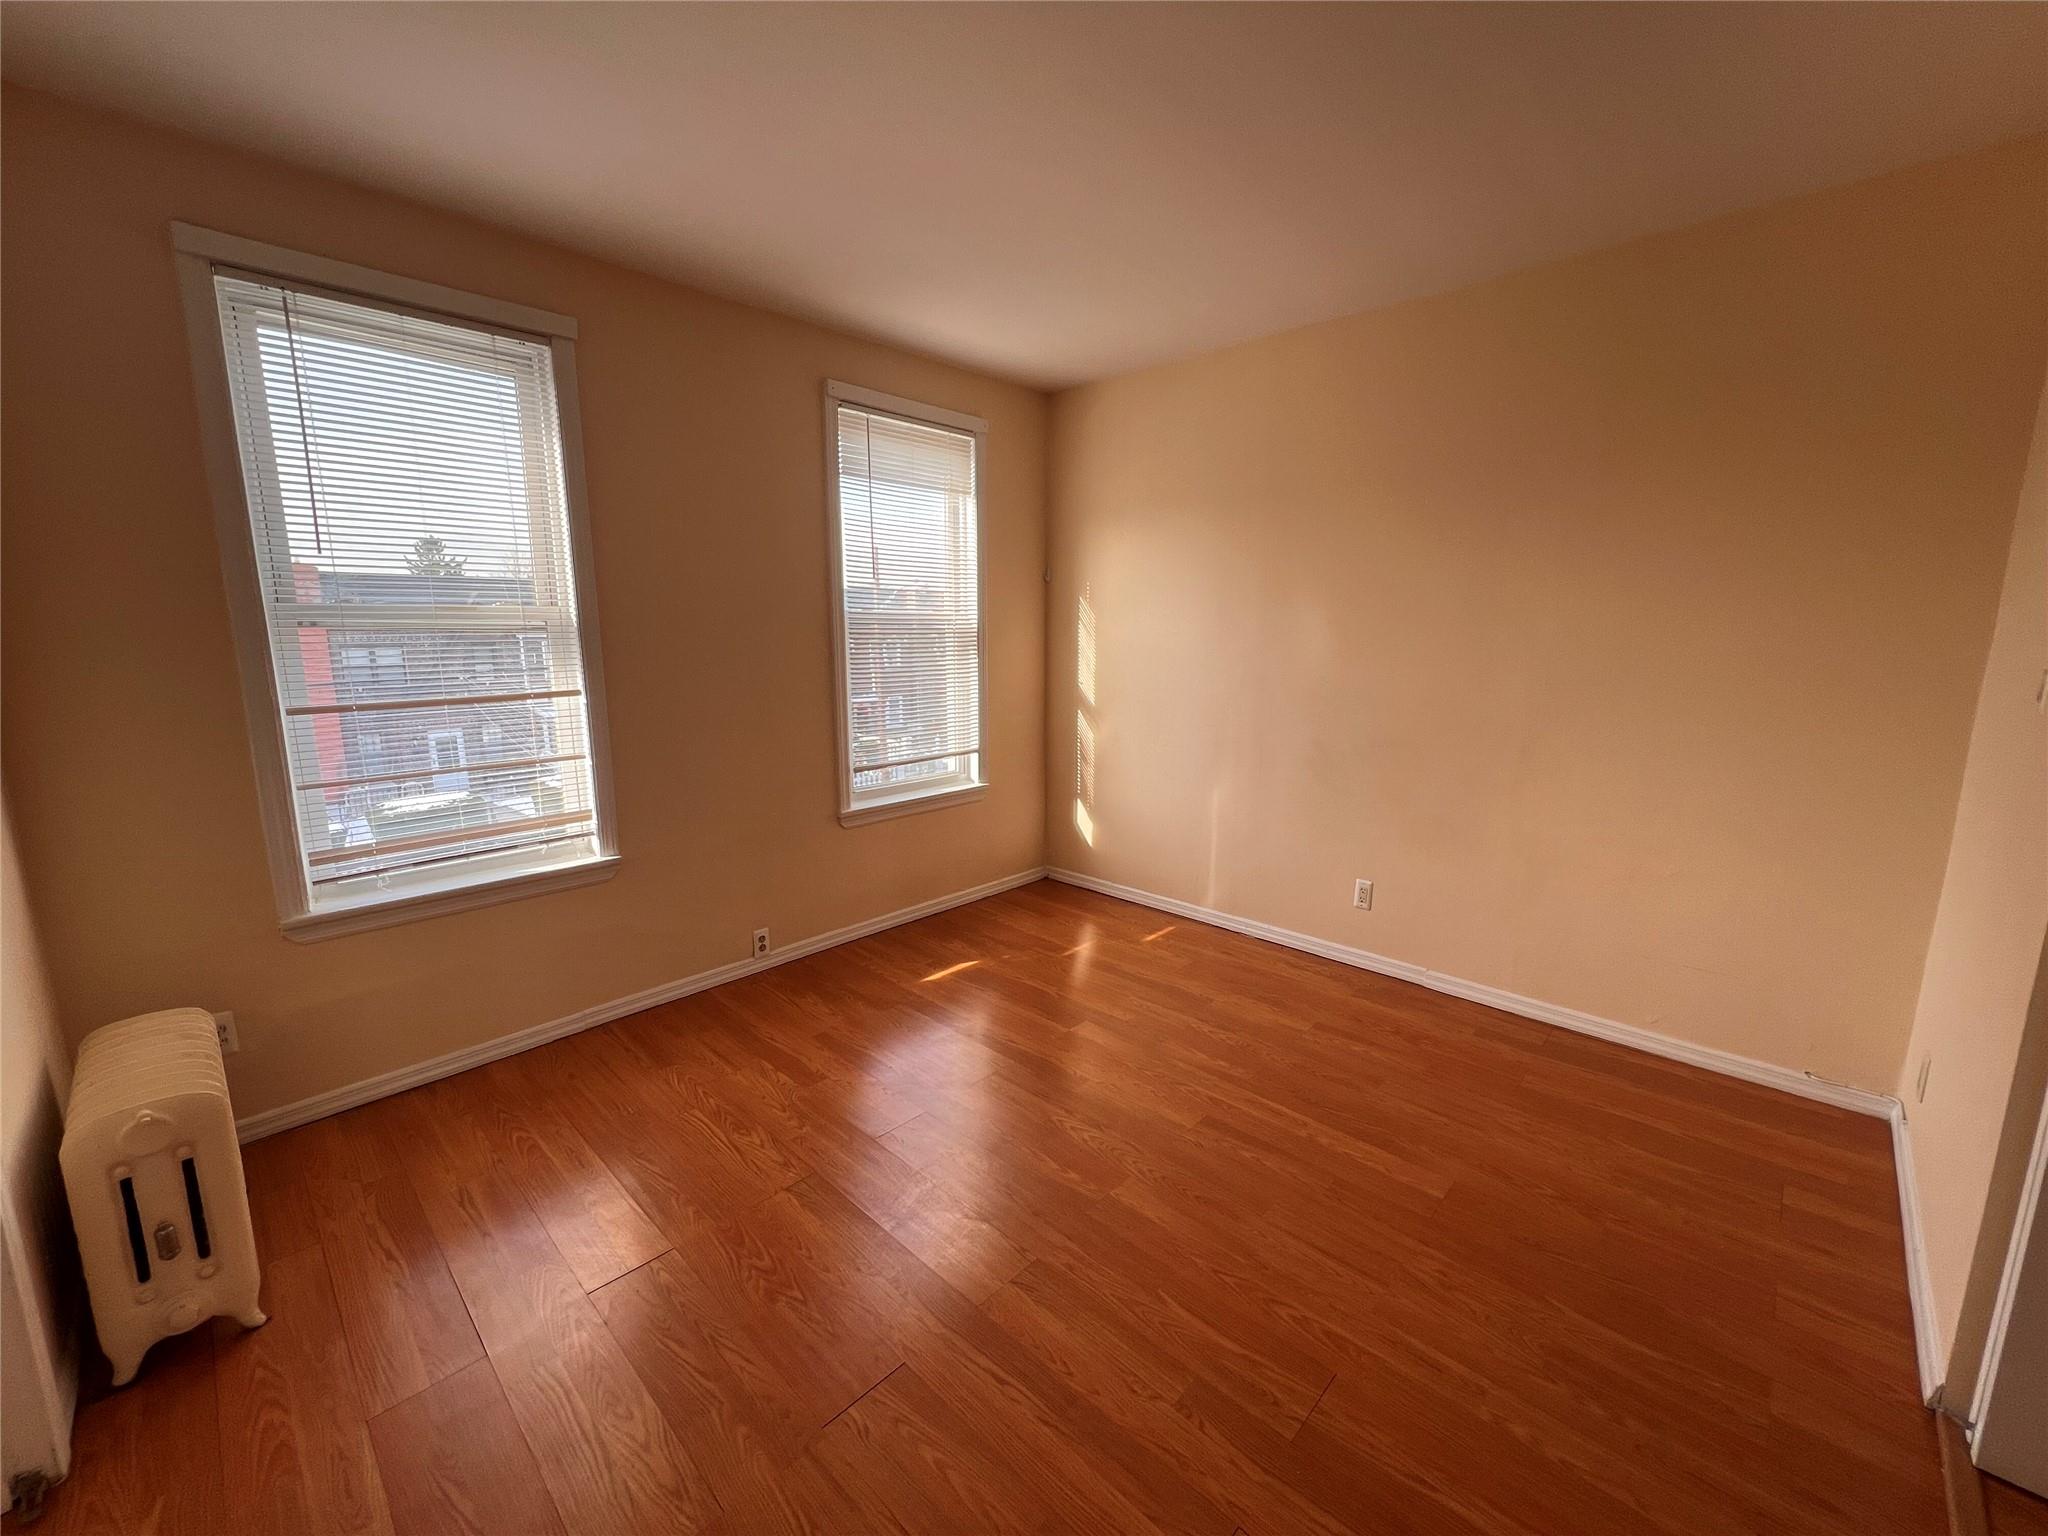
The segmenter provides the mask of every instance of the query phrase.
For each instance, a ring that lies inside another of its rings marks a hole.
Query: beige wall
[[[1897,1081],[1940,884],[2043,357],[2048,144],[2016,144],[1066,393],[1053,406],[1052,632],[1044,631],[1045,402],[1034,393],[668,284],[411,204],[16,89],[5,92],[5,769],[63,1011],[73,1030],[171,1002],[237,1010],[245,1048],[231,1065],[240,1112],[251,1114],[738,958],[757,923],[787,941],[1051,861],[1869,1088]],[[280,938],[271,908],[165,226],[173,217],[575,314],[625,867],[606,885],[307,946]],[[976,805],[847,831],[836,824],[818,382],[833,375],[991,419],[986,499],[992,795]],[[1092,849],[1075,823],[1075,720],[1084,708],[1097,736]],[[1079,697],[1075,622],[1085,593],[1095,620],[1096,696]],[[1348,909],[1357,875],[1379,883],[1374,913]]]
[[[1724,219],[1432,299],[1343,319],[1065,393],[1054,400],[1050,491],[1053,580],[1048,668],[1048,862],[1878,1091],[1897,1082],[1935,908],[2043,368],[2048,142],[2036,139]],[[1075,824],[1077,715],[1094,729],[1093,847]],[[1077,686],[1077,620],[1084,600],[1094,614],[1095,700]],[[1378,882],[1374,911],[1349,909],[1357,876]]]
[[[2048,662],[2048,392],[2043,393],[2034,425],[2032,449],[2007,558],[1995,631],[1981,683],[1949,854],[1911,1036],[1897,1091],[1907,1110],[1926,1248],[1942,1340],[1954,1342],[1992,1176],[2048,921],[2048,718],[2036,700]],[[1916,1092],[1922,1060],[1930,1062],[1924,1101]],[[2038,1119],[2038,1100],[2025,1118]]]
[[[229,1063],[238,1112],[248,1115],[741,958],[758,924],[784,943],[1038,865],[1042,849],[1043,398],[1033,392],[697,293],[434,211],[28,92],[5,92],[4,767],[58,997],[73,1031],[146,1009],[182,1003],[236,1011],[244,1049]],[[268,885],[167,229],[174,218],[574,315],[623,865],[607,884],[306,946],[279,937]],[[828,376],[982,415],[991,422],[984,500],[990,795],[972,805],[845,830],[837,821],[820,391]]]
[[[0,1132],[4,1132],[4,1174],[0,1174],[0,1244],[5,1244],[0,1276],[0,1311],[4,1311],[4,1383],[0,1388],[0,1483],[34,1469],[59,1476],[69,1465],[69,1430],[77,1383],[77,1296],[68,1225],[56,1159],[72,1057],[63,1035],[19,863],[9,809],[0,802]]]
[[[0,1107],[7,1164],[11,1169],[28,1130],[53,1116],[61,1120],[61,1106],[69,1094],[71,1050],[60,1023],[37,928],[29,904],[15,843],[12,812],[0,807]]]

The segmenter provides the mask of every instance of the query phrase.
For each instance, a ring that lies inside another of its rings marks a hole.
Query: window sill
[[[887,801],[873,802],[841,811],[839,817],[842,825],[852,827],[911,814],[953,806],[980,799],[986,795],[988,786],[984,784],[973,784],[909,795]]]
[[[519,900],[547,893],[599,883],[612,877],[619,863],[618,855],[605,855],[568,865],[440,890],[434,890],[284,919],[280,925],[285,936],[295,942],[311,942]]]

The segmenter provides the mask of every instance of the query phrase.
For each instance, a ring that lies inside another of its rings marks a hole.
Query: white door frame
[[[2048,1096],[2044,1096],[1995,1303],[1983,1361],[1969,1406],[1973,1458],[1980,1460],[1988,1437],[1996,1447],[2000,1420],[1997,1384],[2020,1295],[2021,1276],[2048,1181]]]
[[[77,1362],[67,1343],[66,1330],[51,1305],[53,1299],[34,1283],[37,1261],[47,1255],[46,1245],[30,1243],[23,1231],[24,1212],[17,1209],[14,1188],[0,1186],[0,1310],[4,1310],[4,1352],[4,1434],[0,1434],[0,1508],[10,1505],[14,1478],[39,1472],[50,1485],[66,1476],[71,1462],[71,1430],[75,1406]]]

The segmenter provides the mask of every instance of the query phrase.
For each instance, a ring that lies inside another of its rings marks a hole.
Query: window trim
[[[576,321],[568,316],[173,221],[169,228],[189,343],[203,458],[211,495],[271,881],[281,930],[293,941],[317,940],[499,903],[610,878],[619,862],[608,721],[575,366]],[[562,476],[576,591],[589,739],[596,854],[589,859],[462,882],[422,882],[373,898],[315,911],[303,870],[253,532],[236,435],[225,351],[213,282],[217,268],[326,291],[351,300],[496,332],[517,333],[548,345],[552,356],[562,452]]]
[[[987,558],[983,506],[988,426],[986,419],[830,379],[824,383],[822,414],[828,519],[828,560],[831,601],[839,821],[847,828],[981,799],[989,788],[989,714],[987,706]],[[947,779],[898,794],[855,803],[850,734],[851,701],[847,649],[837,411],[842,404],[884,415],[962,433],[972,438],[974,454],[977,612],[976,685],[979,733],[974,780]]]

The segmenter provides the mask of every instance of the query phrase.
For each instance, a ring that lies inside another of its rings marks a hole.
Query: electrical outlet
[[[1924,1102],[1926,1092],[1931,1069],[1932,1061],[1931,1053],[1923,1056],[1917,1076],[1916,1091],[1916,1102]]]
[[[1373,903],[1373,884],[1370,880],[1361,879],[1355,880],[1353,902],[1354,909],[1370,911]]]
[[[766,957],[770,951],[770,939],[769,930],[764,927],[755,930],[753,934],[752,949],[753,956],[757,958]]]
[[[237,1052],[239,1048],[238,1032],[235,1017],[232,1011],[219,1011],[212,1014],[216,1027],[219,1047],[223,1055]]]

